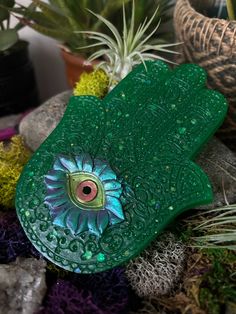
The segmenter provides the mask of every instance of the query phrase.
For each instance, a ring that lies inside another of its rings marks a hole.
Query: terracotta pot
[[[92,72],[94,64],[96,64],[97,63],[86,64],[86,60],[82,56],[73,54],[65,49],[61,48],[61,53],[65,63],[67,79],[70,87],[73,88],[75,84],[79,79],[81,73],[86,72]]]
[[[201,5],[206,9],[211,0],[177,0],[174,16],[175,29],[177,41],[184,42],[180,49],[181,55],[179,61],[180,63],[189,62],[198,64],[204,68],[208,74],[208,86],[219,91],[225,95],[229,102],[230,106],[227,118],[225,123],[219,132],[219,136],[227,145],[236,151],[236,21],[230,21],[222,19],[212,18],[208,17],[204,12],[200,11]]]

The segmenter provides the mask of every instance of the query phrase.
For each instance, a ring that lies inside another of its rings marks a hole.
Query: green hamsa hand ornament
[[[140,64],[102,100],[92,96],[71,97],[65,114],[58,126],[35,153],[24,169],[17,186],[16,205],[18,216],[28,237],[36,248],[47,258],[64,269],[79,273],[92,273],[106,270],[126,262],[140,253],[176,216],[189,209],[212,201],[212,190],[207,176],[193,161],[203,146],[222,123],[227,111],[227,103],[222,95],[205,87],[206,76],[203,70],[195,65],[182,65],[171,71],[165,63],[158,61],[148,61],[145,66]]]

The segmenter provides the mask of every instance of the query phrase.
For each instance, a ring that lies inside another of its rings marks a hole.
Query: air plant
[[[121,35],[116,27],[108,20],[102,16],[90,10],[88,11],[108,28],[111,33],[111,36],[101,32],[89,31],[90,30],[78,32],[84,35],[89,39],[96,42],[78,49],[85,49],[98,47],[102,47],[89,57],[88,62],[103,58],[103,59],[97,66],[97,68],[102,68],[110,77],[110,82],[118,82],[126,76],[132,69],[136,65],[142,62],[145,67],[145,60],[158,59],[168,62],[174,63],[155,52],[178,54],[178,53],[167,48],[179,45],[179,43],[173,43],[171,44],[167,43],[162,39],[153,38],[159,28],[161,21],[160,19],[151,31],[149,30],[158,12],[159,8],[158,6],[150,19],[146,19],[135,29],[135,3],[133,0],[132,10],[130,19],[128,19],[126,15],[125,7],[123,4],[123,34]],[[130,24],[128,25],[128,20],[130,20]]]
[[[223,178],[222,181],[222,192],[224,197],[225,205],[211,210],[206,210],[202,209],[198,214],[192,216],[185,220],[185,226],[190,227],[191,231],[192,239],[195,246],[203,248],[223,248],[232,250],[236,250],[236,204],[229,204],[226,193]],[[236,181],[236,178],[234,174],[231,173],[232,169],[236,171],[236,167],[232,164],[231,164],[226,160],[224,161],[226,166],[230,166],[231,171],[227,168],[210,159],[206,159],[207,162],[212,164],[221,171],[229,178],[230,182],[233,181],[233,185]]]
[[[203,234],[193,238],[197,246],[202,247],[215,248],[219,247],[228,249],[232,250],[236,250],[236,204],[232,205],[228,205],[218,208],[204,212],[202,212],[194,217],[192,217],[193,221],[194,226],[193,231]]]

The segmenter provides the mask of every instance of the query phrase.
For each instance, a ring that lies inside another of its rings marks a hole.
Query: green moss
[[[191,239],[191,238],[193,235],[193,231],[191,227],[187,227],[187,228],[181,230],[181,232],[179,234],[179,239],[183,241],[183,243],[189,243]]]
[[[215,260],[221,263],[226,263],[224,264],[230,265],[236,263],[236,256],[235,252],[230,250],[219,248],[214,248],[216,249],[210,248],[212,249],[203,249],[202,252],[210,259],[214,261]]]
[[[191,242],[191,239],[194,234],[194,232],[192,226],[186,223],[179,219],[179,220],[174,221],[168,228],[168,230],[169,230],[177,236],[179,240],[181,240],[183,243],[188,244]]]
[[[102,70],[96,70],[90,73],[86,73],[84,72],[81,76],[79,81],[77,82],[75,87],[73,91],[74,96],[89,95],[98,96],[96,97],[102,98],[106,95],[108,91],[109,81],[108,75]]]
[[[191,296],[193,303],[198,307],[200,302],[199,314],[202,311],[209,314],[220,314],[225,312],[226,307],[236,303],[236,252],[234,251],[221,248],[213,248],[199,249],[195,248],[195,257],[188,266],[191,268],[195,261],[198,260],[197,264],[195,265],[193,274],[187,275],[185,280],[186,296]],[[177,234],[178,238],[188,245],[191,245],[192,238],[199,234],[192,228],[192,224],[179,220],[171,225],[171,231]],[[199,299],[199,303],[195,301]]]
[[[236,265],[236,255],[234,252],[223,249],[206,249],[202,252],[209,261],[210,268],[208,272],[203,275],[202,280],[200,287],[199,294],[199,298],[202,309],[206,310],[209,314],[220,314],[223,310],[227,304],[231,303],[236,301],[236,279],[234,274]]]
[[[220,312],[220,306],[217,299],[217,296],[214,296],[210,290],[206,288],[202,288],[200,291],[200,295],[199,295],[201,306],[204,308],[208,308],[210,314],[219,314]]]

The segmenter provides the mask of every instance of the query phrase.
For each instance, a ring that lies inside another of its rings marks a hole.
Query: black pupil
[[[91,188],[89,186],[85,186],[83,189],[83,193],[87,195],[91,193]]]

